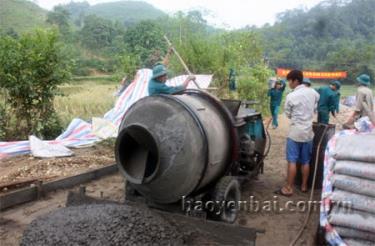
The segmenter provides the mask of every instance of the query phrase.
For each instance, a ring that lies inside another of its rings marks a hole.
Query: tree
[[[147,62],[152,55],[156,52],[160,52],[161,54],[165,54],[167,47],[166,41],[164,40],[162,31],[161,27],[156,24],[152,21],[143,21],[130,28],[125,32],[124,37],[124,41],[126,44],[126,48],[128,52],[133,54],[139,57],[141,62],[144,66],[149,67],[153,66],[152,62]]]
[[[88,11],[90,7],[90,5],[87,1],[81,2],[75,2],[71,1],[71,2],[63,6],[69,13],[71,17],[72,20],[77,27],[82,27],[83,25],[84,18]]]
[[[359,70],[372,70],[375,65],[375,59],[369,59],[364,53],[371,54],[372,50],[371,46],[375,45],[375,15],[369,9],[375,9],[375,1],[371,0],[360,0],[356,1],[346,0],[326,0],[309,10],[297,9],[287,11],[278,15],[277,21],[274,26],[264,27],[256,30],[262,37],[264,41],[265,51],[265,56],[269,59],[271,67],[282,67],[315,70],[324,70],[328,69],[341,70],[347,70],[352,79]],[[363,52],[364,49],[369,49],[367,52]],[[363,67],[364,63],[367,68]]]
[[[118,34],[116,31],[114,24],[110,21],[99,17],[95,15],[90,15],[85,17],[84,22],[84,26],[80,32],[80,38],[83,45],[88,48],[94,50],[101,49],[110,46],[115,38]]]
[[[20,139],[27,138],[28,135],[33,134],[43,137],[56,137],[60,132],[61,128],[53,106],[53,101],[58,85],[66,81],[70,75],[70,60],[65,54],[62,44],[58,42],[58,31],[44,31],[38,30],[32,34],[24,34],[18,40],[8,36],[0,37],[0,89],[4,90],[6,95],[6,104],[9,108],[8,116],[11,120],[16,131],[14,136],[8,133],[9,137]]]
[[[64,7],[60,6],[56,6],[52,11],[48,13],[46,22],[50,24],[55,25],[57,26],[61,34],[66,35],[70,35],[71,31],[70,30],[70,25],[69,21],[70,17],[70,13]]]

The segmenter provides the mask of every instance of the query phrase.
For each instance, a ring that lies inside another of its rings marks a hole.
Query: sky
[[[296,8],[310,8],[322,1],[323,0],[143,0],[170,14],[181,10],[184,11],[193,9],[196,10],[204,10],[209,13],[207,19],[210,24],[228,28],[240,28],[247,25],[252,26],[252,25],[261,26],[267,23],[273,24],[277,14],[286,10]],[[42,7],[49,10],[53,8],[55,5],[72,2],[70,0],[32,0]],[[117,0],[86,0],[92,5],[98,3],[109,2],[113,2]]]

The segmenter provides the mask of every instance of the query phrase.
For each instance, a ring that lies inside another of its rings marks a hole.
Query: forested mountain
[[[323,2],[309,10],[305,11],[300,9],[290,10],[279,14],[277,22],[272,26],[268,25],[256,30],[262,37],[264,41],[265,57],[269,60],[271,67],[281,67],[296,68],[316,70],[347,70],[352,75],[361,72],[375,73],[375,0],[329,0]]]
[[[115,1],[113,2],[96,4],[91,6],[86,2],[72,2],[62,6],[69,11],[73,19],[76,23],[80,23],[86,15],[96,15],[102,18],[114,21],[120,22],[121,24],[130,25],[143,20],[148,20],[155,19],[166,16],[164,12],[145,2],[139,1]]]
[[[31,30],[37,27],[41,27],[45,26],[45,22],[47,11],[41,8],[33,2],[22,0],[0,0],[0,30],[4,32],[12,32],[14,31],[18,33]]]

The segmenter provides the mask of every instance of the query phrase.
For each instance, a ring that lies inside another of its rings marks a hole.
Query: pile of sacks
[[[334,157],[335,163],[332,167],[332,175],[330,179],[332,183],[332,192],[330,196],[332,206],[328,217],[328,221],[347,245],[375,245],[375,133],[343,136],[337,137]]]

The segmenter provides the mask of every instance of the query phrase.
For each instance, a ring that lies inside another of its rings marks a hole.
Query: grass
[[[89,79],[87,80],[82,80],[63,85],[59,87],[60,95],[55,98],[54,106],[61,120],[64,128],[70,123],[73,118],[80,118],[87,121],[90,121],[92,117],[101,117],[112,108],[115,102],[116,98],[114,95],[118,87],[118,83],[106,80]]]

